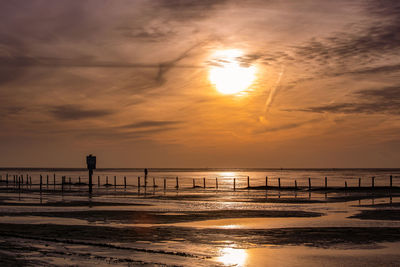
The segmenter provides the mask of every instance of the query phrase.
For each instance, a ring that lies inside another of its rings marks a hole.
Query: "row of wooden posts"
[[[24,183],[24,175],[13,175],[12,183],[20,188]],[[67,184],[66,180],[66,176],[62,176],[62,183],[61,181],[62,190],[64,190],[64,185],[72,185],[70,176]],[[103,186],[112,186],[117,187],[116,176],[114,176],[114,184],[109,184],[108,177],[106,175],[106,182]],[[7,173],[4,182],[0,174],[0,183],[5,183],[8,187],[9,181],[9,176]],[[32,185],[32,177],[27,175],[25,180],[27,185]],[[265,181],[265,189],[271,188],[268,184],[269,180],[268,176],[266,176]],[[375,177],[371,177],[371,188],[375,188]],[[40,175],[40,191],[42,191],[43,181],[43,177],[44,176]],[[308,189],[311,190],[312,189],[311,178],[308,178]],[[247,180],[247,189],[251,189],[250,182],[250,178],[248,175]],[[325,177],[325,181],[324,188],[328,190],[328,179],[329,178]],[[179,190],[179,179],[180,178],[176,177],[176,184],[175,188]],[[137,187],[140,188],[141,186],[141,177],[138,177]],[[81,177],[79,176],[77,185],[86,185],[86,183],[81,183]],[[53,182],[54,188],[56,185],[56,176],[57,175],[53,174]],[[390,188],[394,187],[393,186],[393,178],[390,174]],[[144,180],[144,186],[141,187],[147,188],[147,178],[145,175]],[[233,189],[236,190],[236,178],[233,178]],[[278,185],[278,189],[281,189],[281,179],[277,178]],[[200,187],[202,186],[196,186],[196,179],[193,179],[193,188]],[[215,188],[218,189],[218,178],[215,178]],[[128,187],[127,186],[126,176],[124,176],[124,188]],[[49,174],[46,177],[46,185],[49,186]],[[163,188],[166,189],[166,177],[163,180]],[[203,188],[206,188],[206,178],[203,178]],[[298,189],[297,181],[295,178],[294,183],[294,188]],[[358,187],[361,188],[361,177],[358,180]],[[153,188],[157,187],[155,180],[153,177]],[[100,176],[98,176],[98,188],[101,185],[100,180]],[[345,188],[347,188],[347,181],[345,181]]]

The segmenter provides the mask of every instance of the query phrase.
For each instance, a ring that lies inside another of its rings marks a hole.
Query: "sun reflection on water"
[[[247,254],[246,250],[242,249],[238,249],[227,247],[229,248],[223,248],[220,250],[221,256],[217,257],[218,261],[225,265],[230,266],[244,266],[245,263],[247,258]]]

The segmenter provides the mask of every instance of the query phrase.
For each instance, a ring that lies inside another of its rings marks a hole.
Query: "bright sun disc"
[[[216,52],[213,56],[212,63],[209,72],[209,78],[210,82],[214,85],[219,92],[225,94],[235,94],[245,90],[252,84],[255,79],[256,70],[255,66],[241,66],[239,59],[243,53],[239,50],[224,50]]]

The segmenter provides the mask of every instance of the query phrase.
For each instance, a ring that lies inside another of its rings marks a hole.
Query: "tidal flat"
[[[400,247],[400,224],[399,211],[400,195],[398,190],[355,191],[333,190],[283,190],[271,189],[267,191],[239,188],[235,191],[197,188],[164,191],[156,188],[143,192],[133,189],[125,190],[119,188],[99,190],[89,197],[83,190],[59,192],[46,191],[41,193],[37,191],[12,192],[3,190],[0,196],[0,262],[5,266],[163,266],[325,266],[373,266],[378,265],[395,266],[400,264],[400,257],[397,252]]]

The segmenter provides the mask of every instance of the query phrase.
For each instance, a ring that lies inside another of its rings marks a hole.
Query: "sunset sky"
[[[98,167],[387,167],[400,167],[400,1],[389,1],[252,0],[151,0],[121,1],[19,0],[21,1],[0,1],[0,167],[84,167],[84,157],[91,152],[98,157]],[[225,92],[233,88],[236,92]]]

